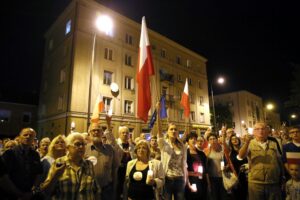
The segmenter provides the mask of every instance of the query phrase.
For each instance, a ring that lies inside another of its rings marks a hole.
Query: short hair
[[[212,133],[211,133],[207,136],[207,140],[209,140],[210,137],[216,137],[214,138],[218,139],[218,136],[216,134]]]
[[[88,130],[88,133],[92,131],[94,129],[98,129],[103,131],[103,130],[102,126],[98,123],[91,123]]]
[[[193,132],[191,132],[187,135],[186,139],[186,143],[187,141],[188,143],[189,139],[193,138],[197,139],[198,136],[197,133]]]
[[[153,139],[157,140],[157,136],[151,136],[151,139]]]
[[[141,139],[143,140],[139,140],[136,145],[134,149],[135,154],[137,155],[137,150],[139,146],[144,145],[146,146],[147,150],[147,158],[150,158],[150,152],[151,154],[150,149],[149,143],[145,140]]]
[[[42,142],[46,142],[50,143],[51,141],[49,137],[45,137],[41,139],[39,143],[40,146]]]
[[[35,138],[37,134],[35,130],[29,127],[26,128],[24,128],[20,131],[19,135],[29,132],[34,133]]]
[[[297,125],[289,127],[288,131],[293,130],[291,129],[296,129],[300,130],[300,126]]]
[[[68,146],[72,145],[75,139],[80,139],[84,140],[84,136],[80,133],[76,132],[74,132],[70,134],[66,137],[65,142],[66,142],[66,146]]]
[[[119,126],[119,130],[118,133],[120,133],[122,129],[126,129],[127,131],[128,132],[129,132],[129,128],[126,126]]]

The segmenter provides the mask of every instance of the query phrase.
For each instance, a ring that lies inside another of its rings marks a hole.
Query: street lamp
[[[107,35],[112,36],[113,23],[111,18],[109,16],[105,15],[99,15],[96,20],[95,22],[95,26],[96,28],[94,32],[93,38],[92,49],[92,55],[90,69],[89,80],[88,101],[87,126],[87,130],[88,130],[90,123],[91,104],[92,88],[93,74],[95,55],[95,50],[97,34],[97,30],[106,34]]]
[[[267,122],[267,112],[273,110],[274,108],[274,104],[272,103],[267,103],[265,109],[265,122]]]
[[[214,120],[213,124],[215,130],[216,128],[216,115],[215,110],[214,95],[213,88],[212,84],[213,86],[212,82],[210,86],[211,92],[211,96],[212,102],[213,112]],[[223,77],[219,77],[217,80],[217,83],[221,85],[225,83],[225,79]]]

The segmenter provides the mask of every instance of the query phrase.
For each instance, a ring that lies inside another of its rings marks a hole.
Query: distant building
[[[5,102],[0,102],[0,136],[1,138],[8,137],[12,138],[18,135],[22,128],[29,127],[36,128],[37,114],[37,106],[35,105],[31,105],[15,103]]]
[[[119,125],[127,125],[135,137],[141,132],[149,132],[148,125],[142,122],[136,118],[137,94],[136,87],[136,77],[140,31],[141,25],[103,6],[95,1],[85,0],[73,0],[45,34],[46,44],[38,114],[39,118],[38,125],[40,133],[51,137],[58,134],[69,134],[72,121],[76,124],[75,131],[87,131],[88,108],[90,104],[91,113],[98,94],[103,95],[106,110],[113,108],[113,129],[115,134]],[[156,76],[155,80],[157,88],[152,83],[152,106],[150,116],[154,109],[155,102],[159,99],[162,94],[166,94],[169,122],[177,123],[179,131],[184,131],[185,123],[182,114],[182,110],[179,103],[186,77],[189,81],[189,89],[191,100],[191,128],[199,132],[210,126],[209,103],[208,94],[206,64],[207,60],[200,55],[149,29],[148,28],[149,37],[152,47],[153,61],[155,68]],[[104,32],[97,31],[95,27],[95,20],[98,15],[107,15],[111,17],[113,22],[112,30]],[[112,82],[117,83],[120,89],[119,93],[116,98],[112,95],[110,87]],[[94,62],[91,81],[90,77],[92,58]],[[93,53],[94,35],[95,41],[94,60]],[[166,128],[167,123],[165,119],[162,125]],[[104,112],[100,117],[104,119]],[[89,105],[89,94],[91,96]]]
[[[240,91],[228,93],[217,95],[214,96],[215,105],[219,104],[226,105],[228,106],[232,114],[233,118],[233,127],[235,127],[235,129],[236,133],[241,134],[241,135],[245,133],[243,126],[244,123],[247,127],[252,128],[256,122],[265,120],[265,116],[263,107],[263,103],[262,98],[258,96],[247,91],[243,90],[244,91]]]
[[[273,129],[280,129],[281,127],[281,123],[280,114],[275,112],[276,111],[266,111],[268,110],[265,111],[266,121],[265,119],[266,123],[268,123],[271,127]]]

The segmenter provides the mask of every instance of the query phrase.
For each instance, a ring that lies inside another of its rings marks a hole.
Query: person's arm
[[[239,151],[239,153],[237,158],[240,160],[244,159],[247,155],[248,153],[248,149],[250,142],[253,138],[251,135],[246,135],[245,142]]]
[[[163,137],[161,125],[160,112],[160,108],[161,110],[160,106],[160,102],[157,102],[156,106],[157,116],[157,121],[156,119],[157,123],[157,136],[158,138],[162,138]]]

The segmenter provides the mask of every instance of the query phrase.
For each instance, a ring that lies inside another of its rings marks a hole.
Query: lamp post
[[[214,120],[213,124],[215,130],[216,128],[216,117],[215,108],[214,97],[213,86],[211,85],[213,85],[211,82],[210,88],[211,94],[212,104],[213,112]],[[217,79],[217,83],[221,85],[225,83],[225,79],[222,77],[220,77]]]
[[[92,50],[92,54],[91,63],[89,71],[89,80],[88,99],[88,103],[87,122],[87,130],[88,130],[90,123],[91,115],[90,117],[91,111],[91,103],[92,89],[93,77],[93,73],[95,57],[95,51],[97,34],[97,30],[98,30],[106,34],[107,35],[111,36],[112,32],[113,24],[111,18],[105,15],[101,15],[97,17],[95,24],[96,29],[95,30],[93,36]]]
[[[274,104],[272,103],[267,103],[265,109],[265,122],[268,123],[267,121],[268,119],[267,120],[267,115],[268,111],[270,111],[274,109]]]

